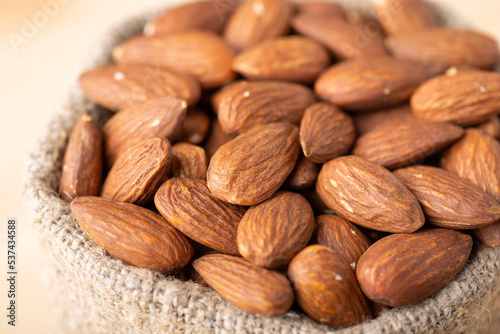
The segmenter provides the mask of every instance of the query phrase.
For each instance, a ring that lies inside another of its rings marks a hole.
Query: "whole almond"
[[[132,265],[165,273],[173,273],[187,265],[193,254],[193,248],[186,237],[171,226],[160,216],[144,208],[128,203],[119,203],[97,197],[77,197],[70,205],[71,210],[80,226],[89,238],[111,255]]]
[[[408,188],[388,170],[381,166],[356,156],[344,156],[332,160],[323,165],[316,184],[316,190],[325,203],[340,216],[352,222],[374,230],[395,233],[411,233],[422,227],[425,221],[423,213],[418,201]]]
[[[287,265],[296,254],[306,246],[314,230],[314,215],[311,206],[304,197],[299,194],[290,192],[279,192],[267,200],[249,208],[243,217],[238,227],[237,238],[238,248],[241,255],[255,265],[271,268],[276,268]]]
[[[289,19],[292,12],[292,7],[288,0],[249,0],[241,3],[236,9],[228,21],[224,31],[224,39],[228,45],[237,50],[242,50],[264,40],[284,35],[289,31]]]
[[[450,122],[462,125],[476,125],[489,120],[500,112],[500,73],[489,72],[485,71],[466,71],[451,75],[444,75],[435,77],[425,82],[416,90],[411,99],[411,104],[413,113],[416,118],[442,122]]]
[[[100,193],[103,171],[103,141],[102,134],[97,125],[89,115],[85,114],[78,119],[71,132],[66,149],[63,162],[59,193],[63,200],[70,201],[79,196],[95,196]]]
[[[356,130],[352,118],[332,104],[323,103],[317,103],[307,108],[304,113],[300,126],[300,141],[303,153],[310,160],[317,163],[324,163],[336,157],[346,154],[350,149],[356,137]]]
[[[234,55],[234,51],[227,47],[220,37],[210,32],[194,31],[188,31],[156,37],[140,36],[133,37],[116,47],[113,51],[113,60],[119,64],[153,66],[168,69],[180,73],[192,76],[198,79],[203,88],[215,88],[234,78],[234,74],[231,69],[231,65]]]
[[[376,302],[392,306],[402,306],[416,303],[430,296],[442,288],[453,279],[466,263],[472,248],[472,238],[468,235],[454,230],[438,229],[429,229],[410,234],[396,234],[388,236],[375,243],[363,254],[358,263],[356,273],[360,286],[367,297]]]
[[[183,142],[173,145],[172,150],[172,165],[170,175],[173,177],[184,177],[205,180],[208,163],[205,151],[202,147]]]
[[[120,155],[108,174],[102,187],[101,197],[120,202],[134,203],[138,205],[142,205],[147,203],[152,200],[157,190],[168,177],[171,165],[172,155],[172,146],[168,140],[158,137],[153,137],[138,143],[128,149]]]
[[[408,100],[416,88],[423,82],[439,72],[441,68],[436,67],[405,60],[400,60],[387,57],[375,57],[377,58],[360,59],[342,62],[334,65],[323,72],[315,83],[315,91],[321,98],[332,102],[342,108],[358,111],[380,109],[395,106]]]
[[[186,114],[187,103],[185,101],[170,97],[162,97],[143,102],[132,107],[121,110],[112,116],[104,125],[102,129],[105,141],[105,155],[108,166],[112,166],[122,153],[132,146],[142,141],[151,137],[162,137],[174,142],[179,135],[179,128]]]
[[[259,125],[244,133],[219,148],[212,158],[207,173],[208,186],[215,197],[230,203],[242,205],[252,205],[260,203],[269,198],[279,189],[295,166],[299,153],[299,136],[297,127],[283,123],[272,123],[264,125]]]
[[[295,190],[302,190],[310,187],[315,184],[319,170],[318,165],[314,163],[310,160],[306,158],[303,154],[299,154],[299,156],[294,168],[286,180],[284,184],[285,186]]]
[[[475,229],[471,231],[474,238],[475,238],[483,245],[487,247],[493,248],[500,247],[500,221],[499,221],[489,225],[481,228]]]
[[[285,276],[277,272],[260,267],[252,264],[245,259],[233,256],[220,254],[205,255],[194,261],[193,266],[206,282],[226,300],[244,311],[271,316],[286,313],[290,308],[294,300],[294,293],[289,281]]]
[[[378,127],[390,122],[398,122],[408,119],[414,119],[411,108],[409,104],[404,104],[398,106],[387,109],[383,109],[371,112],[365,113],[358,113],[352,116],[353,118],[357,132],[360,136]]]
[[[462,229],[470,229],[477,228],[491,224],[500,219],[500,205],[494,198],[470,183],[451,174],[440,168],[428,166],[414,166],[395,170],[394,174],[403,181],[410,190],[418,199],[422,207],[427,220],[434,225],[445,228]]]
[[[308,315],[316,321],[334,327],[346,327],[363,322],[371,317],[371,311],[368,301],[362,292],[352,269],[341,255],[328,247],[320,245],[311,245],[304,249],[292,259],[288,269],[288,275],[296,292],[296,298],[299,305]]]
[[[497,140],[500,140],[500,118],[497,116],[495,116],[487,122],[481,124],[476,127]]]
[[[227,143],[231,140],[231,137],[224,132],[217,119],[213,119],[211,125],[210,131],[207,138],[203,144],[209,160],[221,146]]]
[[[312,83],[316,78],[330,63],[330,56],[326,49],[321,45],[315,41],[306,37],[298,36],[285,36],[263,41],[257,44],[244,50],[234,58],[232,69],[246,78],[252,80],[280,80],[289,81],[306,84]]]
[[[99,67],[82,74],[79,79],[80,86],[86,96],[96,103],[99,104],[112,111],[117,111],[145,101],[151,99],[161,97],[175,97],[185,100],[190,105],[196,104],[201,94],[200,85],[194,78],[154,67],[143,66],[107,65],[108,66]]]
[[[204,111],[200,109],[193,109],[188,111],[185,118],[182,122],[182,128],[180,137],[180,141],[188,142],[192,144],[197,145],[201,144],[205,139],[210,129],[211,119],[209,115]]]
[[[302,1],[304,2],[299,2],[295,4],[295,8],[298,13],[303,14],[322,15],[327,16],[331,18],[335,18],[346,19],[346,14],[345,10],[341,4],[333,2],[325,1]]]
[[[402,33],[391,36],[386,40],[386,45],[392,54],[398,58],[411,60],[428,63],[433,63],[445,66],[468,65],[487,70],[491,69],[496,65],[500,58],[500,54],[499,47],[496,41],[490,37],[475,31],[465,30],[461,30],[450,28],[435,28],[433,29],[423,30],[410,33]]]
[[[229,204],[214,197],[209,190],[205,181],[201,180],[184,178],[171,178],[162,185],[155,195],[155,204],[160,213],[177,229],[190,238],[206,246],[224,253],[239,255],[236,239],[238,225],[244,213],[244,209],[235,205]]]
[[[395,121],[389,123],[384,126],[380,126],[369,132],[359,137],[356,141],[352,151],[352,154],[376,163],[390,169],[405,166],[421,160],[437,152],[455,142],[463,135],[464,131],[461,127],[446,123],[441,123],[417,120],[410,118],[406,118],[397,122]]]

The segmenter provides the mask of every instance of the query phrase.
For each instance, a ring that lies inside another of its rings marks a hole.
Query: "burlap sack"
[[[67,333],[300,333],[449,333],[500,332],[500,249],[475,248],[469,262],[454,280],[433,296],[413,306],[391,309],[376,319],[354,327],[337,331],[314,322],[304,315],[293,312],[280,316],[267,317],[244,312],[226,302],[214,291],[191,282],[184,282],[149,271],[128,265],[107,255],[86,237],[72,216],[68,204],[57,197],[63,153],[68,135],[73,125],[82,113],[88,112],[102,124],[110,115],[84,98],[76,83],[62,106],[54,115],[29,155],[25,173],[25,199],[35,215],[44,257],[42,265],[46,290],[62,332]],[[126,38],[140,32],[146,19],[151,17],[152,13],[139,15],[117,25],[116,29],[105,34],[90,55],[81,71],[109,62],[112,47]],[[365,9],[368,1],[340,1],[350,8]],[[455,17],[448,16],[446,22],[456,26]]]

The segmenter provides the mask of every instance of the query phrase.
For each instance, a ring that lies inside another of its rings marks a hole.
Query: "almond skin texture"
[[[297,127],[283,123],[271,123],[264,125],[259,125],[237,137],[219,148],[212,158],[207,173],[208,186],[215,197],[230,203],[242,205],[252,205],[260,203],[269,198],[279,189],[295,166],[299,153],[299,136]]]
[[[411,108],[409,104],[404,104],[399,106],[387,109],[382,109],[377,111],[366,113],[359,113],[354,115],[353,118],[358,135],[362,135],[373,130],[378,127],[390,122],[399,122],[408,118],[410,119],[414,119]]]
[[[500,219],[500,205],[494,198],[470,183],[451,174],[440,168],[425,166],[412,166],[394,171],[395,175],[402,180],[419,201],[422,207],[427,220],[434,225],[445,228],[462,229],[470,229],[482,227],[490,224]]]
[[[474,238],[478,240],[480,243],[486,247],[493,248],[500,247],[500,221],[496,222],[496,223],[480,228],[472,230],[472,234]]]
[[[158,137],[154,137],[145,140],[131,147],[120,156],[109,172],[103,184],[101,196],[114,201],[121,202],[134,203],[138,205],[143,205],[152,200],[157,190],[168,177],[171,165],[172,155],[172,146],[168,140]]]
[[[470,125],[476,125],[489,120],[500,112],[500,73],[481,71],[467,71],[465,72],[460,72],[454,75],[444,75],[435,77],[425,82],[416,90],[411,99],[411,104],[414,116],[420,119],[425,119],[433,121],[454,123],[465,126]]]
[[[313,92],[308,88],[300,84],[278,81],[260,81],[251,83],[243,83],[239,82],[235,83],[235,87],[228,87],[218,101],[220,102],[217,108],[218,119],[224,131],[229,134],[238,134],[246,131],[254,125],[277,122],[284,122],[298,125],[306,108],[313,104],[316,100]]]
[[[237,238],[238,248],[241,255],[255,265],[271,268],[277,268],[288,264],[293,257],[306,246],[313,232],[315,224],[312,208],[305,198],[299,194],[288,192],[278,192],[271,198],[257,205],[250,207],[243,217],[238,228]]]
[[[402,182],[386,169],[376,164],[355,156],[345,156],[334,159],[323,165],[316,184],[316,190],[325,203],[340,216],[352,222],[373,230],[394,233],[408,233],[416,231],[423,226],[425,219],[419,203],[415,197]]]
[[[286,0],[249,0],[241,3],[236,9],[228,21],[224,31],[224,39],[226,43],[236,50],[243,50],[264,40],[284,35],[289,31],[289,19],[292,12],[292,5]]]
[[[204,89],[222,86],[226,82],[232,80],[235,76],[230,67],[234,56],[234,51],[227,47],[219,36],[209,32],[189,31],[159,37],[137,36],[126,41],[113,50],[113,59],[117,64],[142,65],[164,68],[180,73],[192,76],[198,79]]]
[[[486,70],[490,70],[496,65],[500,58],[500,53],[498,45],[496,41],[490,37],[474,31],[460,30],[449,28],[433,28],[435,29],[424,30],[411,33],[402,33],[391,36],[386,40],[386,45],[392,54],[397,58],[408,59],[421,62],[438,64],[446,66],[469,65]]]
[[[100,193],[103,174],[103,145],[102,134],[97,125],[89,115],[83,114],[74,126],[67,145],[64,157],[60,185],[60,195],[63,200],[70,201],[79,196],[95,196]]]
[[[171,226],[160,216],[146,209],[132,204],[114,202],[100,197],[77,197],[70,205],[71,210],[80,226],[89,238],[111,255],[132,265],[165,273],[173,273],[187,265],[193,254],[194,250],[187,238]]]
[[[492,196],[500,203],[500,143],[492,137],[477,129],[467,129],[463,138],[448,149],[444,154],[441,161],[441,167],[447,171],[455,175],[465,179],[482,189]]]
[[[438,229],[429,229],[410,234],[390,235],[373,244],[363,255],[358,263],[356,273],[360,286],[367,297],[376,302],[391,306],[402,306],[416,303],[430,296],[442,288],[453,279],[466,263],[472,248],[472,238],[468,235],[454,230]]]
[[[371,244],[369,240],[355,225],[344,219],[335,215],[329,214],[325,214],[316,217],[316,221],[315,238],[318,244],[331,248],[343,256],[352,269],[355,270],[358,260]]]
[[[192,144],[197,145],[201,144],[205,139],[210,129],[211,119],[209,115],[204,111],[200,109],[193,109],[188,111],[185,118],[182,123],[182,127],[181,134],[179,141],[188,142]]]
[[[299,154],[299,157],[294,168],[286,180],[284,185],[292,189],[297,190],[302,190],[311,187],[315,182],[319,173],[319,169],[318,165],[314,163],[310,160],[306,158],[303,154]]]
[[[169,97],[163,97],[161,98],[153,99],[119,111],[108,120],[104,125],[102,130],[104,135],[105,143],[105,155],[108,166],[112,166],[122,153],[132,146],[142,141],[151,137],[162,137],[167,139],[172,142],[176,140],[179,135],[178,129],[185,117],[187,105],[185,101]]]
[[[303,153],[307,158],[316,163],[324,163],[336,157],[346,154],[350,149],[356,137],[356,130],[352,118],[342,111],[333,105],[328,103],[316,103],[306,109],[300,124],[300,141]]]
[[[456,141],[463,135],[464,131],[461,127],[446,123],[430,122],[407,118],[398,122],[394,121],[379,127],[359,137],[353,147],[352,154],[376,163],[390,169],[405,166],[419,161],[432,154],[437,152]]]
[[[238,225],[244,213],[243,208],[219,200],[212,195],[207,187],[206,182],[202,180],[183,178],[172,178],[163,184],[155,195],[155,204],[160,213],[177,229],[190,238],[201,244],[224,253],[239,255],[236,241]]]
[[[153,67],[141,66],[123,66],[110,65],[99,67],[82,74],[79,79],[80,86],[86,96],[94,102],[103,106],[112,111],[117,111],[145,101],[151,99],[161,97],[176,97],[187,101],[188,105],[194,105],[200,97],[201,93],[200,85],[194,78]]]
[[[294,293],[290,283],[284,275],[252,264],[245,259],[233,256],[220,254],[205,255],[194,261],[193,266],[206,282],[226,300],[237,307],[245,311],[269,316],[283,314],[289,310],[294,300]]]
[[[173,177],[184,177],[205,180],[208,163],[205,151],[202,147],[187,143],[178,143],[172,146],[172,166],[170,175]]]
[[[415,62],[384,57],[376,58],[360,59],[343,62],[333,65],[322,73],[315,84],[315,92],[323,99],[330,101],[339,107],[355,111],[379,109],[395,106],[408,100],[416,88],[423,82],[439,72],[438,67],[421,64]]]
[[[280,80],[289,81],[306,84],[312,83],[316,78],[330,63],[330,57],[326,49],[321,45],[313,40],[306,37],[298,36],[285,36],[261,42],[249,48],[242,51],[233,61],[232,68],[235,72],[239,73],[249,80]]]
[[[310,245],[293,258],[288,269],[288,276],[296,292],[296,299],[301,308],[312,318],[316,321],[334,327],[346,327],[363,322],[371,317],[371,311],[368,301],[362,292],[356,279],[354,272],[341,255],[328,247],[320,245]]]

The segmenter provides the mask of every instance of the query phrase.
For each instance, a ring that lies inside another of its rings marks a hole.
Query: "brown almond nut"
[[[309,37],[323,44],[333,53],[335,57],[341,60],[348,59],[362,58],[388,55],[384,43],[384,36],[382,32],[375,29],[370,25],[362,23],[355,23],[349,22],[343,19],[321,15],[307,14],[300,14],[293,17],[291,24],[293,28],[301,34]]]
[[[314,94],[308,87],[296,83],[277,81],[260,81],[249,83],[236,83],[234,88],[227,88],[225,94],[218,100],[220,103],[217,109],[219,122],[224,131],[229,134],[236,134],[241,133],[258,124],[278,122],[284,122],[298,125],[306,108],[316,101]]]
[[[482,189],[492,196],[500,203],[500,143],[492,137],[477,129],[467,129],[463,138],[446,150],[441,161],[441,167],[447,171],[455,175],[465,179]]]
[[[209,115],[201,109],[193,109],[188,111],[185,118],[182,123],[182,127],[181,134],[179,141],[188,142],[192,144],[197,145],[201,144],[205,139],[210,129],[211,120]]]
[[[399,106],[365,113],[358,113],[353,115],[353,119],[358,135],[360,136],[375,129],[376,128],[390,122],[399,122],[408,118],[410,119],[414,119],[411,108],[409,104],[404,104]]]
[[[402,33],[388,37],[386,40],[386,45],[395,58],[408,59],[428,63],[433,63],[446,66],[469,65],[477,67],[481,69],[488,70],[492,69],[498,62],[500,58],[500,54],[499,47],[496,41],[490,37],[475,31],[452,29],[454,28],[435,28],[433,29],[423,30],[410,33]]]
[[[200,85],[194,78],[153,67],[144,66],[106,65],[108,66],[99,67],[82,74],[79,79],[79,83],[85,95],[94,102],[103,106],[112,111],[117,111],[148,100],[160,97],[176,97],[185,101],[190,105],[194,105],[199,100],[201,93]]]
[[[238,73],[250,80],[280,80],[289,81],[306,84],[311,84],[317,77],[330,63],[330,56],[326,49],[320,44],[309,38],[301,36],[286,36],[264,41],[257,44],[244,50],[233,59],[232,70]]]
[[[295,4],[296,11],[300,14],[323,15],[332,18],[346,19],[346,14],[345,10],[342,5],[334,2],[320,1],[306,1],[300,2]]]
[[[497,116],[495,116],[487,122],[480,124],[480,125],[476,127],[497,140],[500,140],[500,118]]]
[[[194,261],[193,266],[206,282],[228,302],[245,311],[269,316],[283,314],[289,310],[294,300],[294,293],[289,281],[285,276],[275,271],[269,270],[252,264],[245,259],[233,256],[221,254],[205,255]]]
[[[411,104],[413,113],[416,118],[442,122],[450,122],[465,126],[470,125],[476,125],[489,120],[500,112],[500,73],[481,71],[468,71],[464,72],[460,72],[454,75],[443,75],[435,77],[423,83],[414,93],[411,99]]]
[[[489,225],[481,228],[475,229],[471,231],[474,238],[478,240],[482,245],[486,247],[493,248],[500,247],[500,221],[499,221]]]
[[[421,0],[372,0],[376,15],[378,19],[388,34],[392,35],[404,33],[418,32],[427,29],[433,28],[438,26],[438,20],[432,9],[427,3]]]
[[[332,104],[326,103],[316,103],[306,109],[302,118],[300,126],[300,141],[303,153],[310,160],[317,163],[324,163],[336,157],[346,154],[350,149],[356,137],[356,130],[352,118]]]
[[[314,163],[310,160],[306,158],[303,154],[299,154],[299,156],[294,168],[285,181],[284,185],[294,190],[302,190],[310,187],[315,184],[316,179],[319,172],[319,167]]]
[[[237,80],[229,83],[224,86],[214,93],[211,98],[211,105],[214,112],[218,114],[219,107],[224,100],[232,98],[235,93],[239,91],[239,86],[246,87],[247,84],[248,86],[248,82],[244,80]]]
[[[173,145],[172,150],[172,165],[170,173],[171,177],[184,177],[205,180],[208,163],[205,151],[202,147],[183,142]]]
[[[315,92],[323,99],[330,101],[340,107],[351,110],[371,110],[392,107],[407,101],[416,88],[424,81],[438,73],[441,68],[426,65],[404,60],[400,60],[387,57],[360,59],[343,62],[333,65],[322,73],[315,84]]]
[[[284,123],[271,123],[263,125],[259,125],[244,133],[219,148],[212,158],[207,173],[208,187],[215,197],[230,203],[242,205],[252,205],[260,203],[269,198],[279,189],[295,166],[299,153],[299,136],[297,127]]]
[[[102,130],[104,135],[106,164],[111,167],[121,154],[128,149],[142,141],[151,137],[162,137],[167,139],[172,142],[176,140],[179,135],[179,128],[185,118],[187,105],[186,101],[171,97],[162,97],[143,102],[134,106],[121,110],[112,116],[104,125]]]
[[[206,0],[180,5],[165,11],[151,20],[147,22],[144,28],[144,34],[147,36],[158,36],[194,30],[202,30],[211,31],[215,33],[222,33],[224,27],[227,20],[237,5],[237,0],[222,1],[218,0]]]
[[[224,43],[220,37],[210,32],[194,31],[188,31],[157,37],[139,36],[133,37],[116,47],[113,51],[113,59],[118,64],[156,66],[198,78],[203,88],[216,88],[233,79],[235,75],[230,68],[235,53]]]
[[[386,237],[373,244],[363,255],[358,263],[356,273],[360,286],[367,297],[376,302],[391,306],[401,306],[413,304],[430,296],[441,289],[453,279],[466,263],[472,248],[472,238],[468,235],[454,230],[440,229],[429,229],[410,234],[394,234]]]
[[[238,248],[241,255],[255,265],[271,268],[277,268],[287,265],[294,256],[306,246],[314,230],[314,215],[311,206],[304,197],[299,194],[285,191],[277,193],[267,200],[249,208],[243,217],[238,227],[237,238]]]
[[[102,134],[97,125],[89,115],[85,114],[78,119],[71,132],[66,149],[63,162],[59,193],[61,198],[66,201],[70,201],[79,196],[95,196],[100,193],[103,174],[103,141]]]
[[[291,260],[288,270],[288,276],[291,281],[296,293],[296,299],[301,308],[315,321],[334,327],[346,327],[363,322],[371,317],[369,302],[363,294],[353,271],[344,258],[337,252],[325,246],[319,245],[311,245],[304,249]]]
[[[355,270],[358,261],[361,256],[371,244],[368,238],[353,224],[342,218],[332,214],[326,214],[316,217],[315,238],[318,244],[331,248],[343,256],[352,269]]]
[[[211,125],[210,132],[208,136],[203,145],[209,159],[210,160],[217,150],[223,145],[227,143],[231,140],[231,137],[224,132],[217,119],[213,119]]]
[[[244,213],[244,209],[235,205],[229,204],[218,199],[213,196],[207,186],[205,181],[201,180],[184,178],[171,178],[162,185],[155,195],[155,204],[160,213],[177,229],[190,238],[201,244],[224,253],[239,255],[236,239],[238,225]]]
[[[340,216],[352,222],[370,229],[393,233],[411,233],[422,227],[425,221],[423,212],[417,199],[403,183],[384,167],[356,156],[345,156],[334,159],[323,165],[316,184],[316,190],[325,203]]]
[[[237,50],[243,50],[264,40],[284,35],[289,31],[289,19],[292,12],[292,7],[288,0],[249,0],[241,3],[234,12],[227,22],[224,32],[224,39],[228,45]]]
[[[80,226],[89,238],[111,255],[132,265],[165,273],[173,273],[187,265],[193,254],[194,250],[187,238],[171,226],[160,216],[144,208],[128,203],[119,203],[98,197],[77,197],[70,205],[71,210]]]
[[[158,137],[153,137],[140,142],[126,150],[117,160],[109,172],[102,187],[101,197],[120,202],[134,203],[138,205],[143,205],[152,200],[157,190],[168,177],[171,165],[172,155],[172,146],[168,140]]]
[[[412,166],[394,171],[395,175],[402,180],[419,201],[421,205],[428,222],[434,225],[445,228],[462,229],[470,229],[482,227],[493,223],[500,219],[500,204],[491,196],[472,184],[451,174],[440,168],[428,166]]]
[[[390,169],[396,168],[412,164],[425,158],[435,153],[448,146],[459,139],[465,131],[460,127],[450,124],[417,120],[408,117],[397,122],[395,121],[389,123],[384,126],[380,126],[358,138],[353,146],[352,154],[363,158]]]

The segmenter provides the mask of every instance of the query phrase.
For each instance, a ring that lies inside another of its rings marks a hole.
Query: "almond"
[[[487,247],[493,248],[500,247],[500,221],[499,221],[489,225],[481,228],[475,229],[471,231],[474,238],[475,238],[483,245]]]
[[[495,116],[487,122],[480,124],[480,125],[476,127],[497,140],[500,140],[500,118],[497,116]]]
[[[365,113],[358,113],[352,116],[353,118],[357,132],[360,136],[378,127],[390,122],[398,122],[408,119],[414,119],[411,108],[409,104],[404,104],[399,106],[387,109],[383,109],[371,112]]]
[[[206,151],[208,158],[210,159],[220,147],[230,141],[231,137],[226,134],[222,129],[217,119],[212,120],[210,132],[208,136],[203,145]]]
[[[300,2],[295,4],[296,11],[301,14],[323,15],[331,18],[335,18],[346,19],[346,14],[345,10],[341,4],[333,2],[321,1],[306,1]]]
[[[170,174],[173,177],[184,177],[205,180],[208,163],[205,151],[202,147],[187,143],[178,143],[172,146],[172,166]]]
[[[314,163],[310,160],[306,158],[303,154],[299,154],[299,157],[296,163],[294,168],[286,180],[284,184],[285,186],[295,190],[300,190],[305,189],[311,187],[315,183],[317,176],[319,172],[319,167]]]
[[[211,121],[210,116],[206,112],[201,109],[193,109],[188,111],[185,118],[182,122],[182,126],[181,135],[179,140],[191,143],[191,144],[198,145],[202,143],[206,137],[210,129],[210,125]]]
[[[410,234],[396,234],[385,237],[372,245],[363,255],[358,263],[356,273],[360,286],[367,297],[376,302],[391,306],[402,306],[416,303],[430,296],[441,289],[453,279],[466,263],[472,248],[472,240],[470,236],[454,230],[438,229],[429,229]]]
[[[173,273],[187,265],[193,254],[193,248],[185,236],[172,227],[160,216],[144,208],[128,203],[119,203],[97,197],[77,197],[71,204],[70,208],[80,226],[89,238],[111,255],[132,265],[165,273]]]

